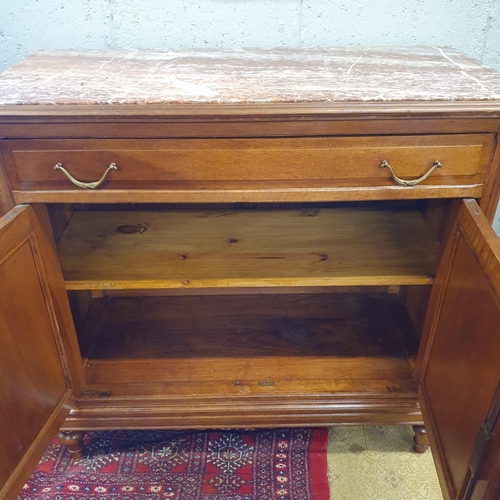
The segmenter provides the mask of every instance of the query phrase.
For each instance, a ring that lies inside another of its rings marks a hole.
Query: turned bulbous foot
[[[418,453],[425,453],[429,447],[429,443],[427,433],[424,426],[414,425],[412,427],[414,431],[413,446],[413,450]]]
[[[58,439],[59,443],[67,448],[70,453],[72,459],[77,459],[83,457],[83,450],[84,446],[83,441],[84,431],[60,431],[58,435]]]

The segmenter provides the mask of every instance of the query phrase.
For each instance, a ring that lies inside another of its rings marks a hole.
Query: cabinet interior
[[[48,206],[52,227],[75,321],[85,373],[87,395],[107,397],[179,396],[190,397],[217,395],[239,398],[246,395],[381,394],[396,398],[416,394],[412,371],[428,293],[439,259],[450,200],[282,205],[122,205]]]

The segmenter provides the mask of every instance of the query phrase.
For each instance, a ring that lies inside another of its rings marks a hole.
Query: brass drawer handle
[[[403,186],[410,187],[414,186],[422,182],[427,179],[436,168],[442,168],[442,165],[437,159],[433,164],[426,174],[419,178],[414,180],[405,180],[398,177],[393,170],[386,160],[383,160],[380,165],[381,169],[386,167],[389,169],[393,179],[399,184]]]
[[[54,166],[54,170],[61,170],[72,183],[77,186],[84,189],[96,189],[102,184],[110,170],[117,170],[117,167],[115,163],[111,163],[102,176],[98,181],[92,182],[81,182],[76,179],[63,167],[61,163],[58,163]]]

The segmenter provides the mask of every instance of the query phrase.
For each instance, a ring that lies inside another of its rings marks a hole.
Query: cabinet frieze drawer
[[[333,137],[207,139],[108,139],[5,140],[0,144],[12,190],[19,193],[64,192],[68,194],[87,191],[86,196],[96,195],[98,191],[121,191],[126,190],[187,192],[198,190],[257,192],[271,189],[276,192],[322,189],[357,190],[372,188],[393,193],[396,189],[405,193],[395,197],[407,197],[410,190],[417,190],[420,196],[429,197],[425,192],[447,187],[446,196],[455,195],[449,189],[457,188],[456,197],[469,193],[477,196],[484,180],[493,146],[494,134],[478,134]]]

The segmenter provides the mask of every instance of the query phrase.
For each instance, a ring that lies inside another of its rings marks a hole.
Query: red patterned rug
[[[178,431],[122,431],[88,432],[85,436],[87,454],[80,460],[71,460],[68,451],[54,443],[50,446],[17,500],[262,500],[328,500],[329,496],[326,466],[327,429],[273,429],[275,430],[190,432]]]

